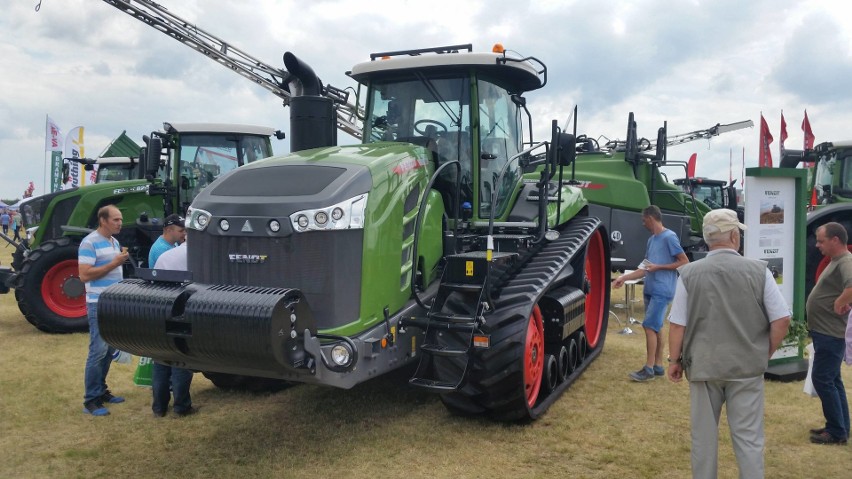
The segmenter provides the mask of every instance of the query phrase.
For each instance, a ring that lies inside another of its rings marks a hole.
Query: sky
[[[669,136],[751,119],[756,127],[668,148],[668,159],[684,161],[697,152],[696,175],[726,180],[742,178],[742,167],[757,167],[760,116],[762,112],[775,139],[770,149],[777,166],[781,111],[787,121],[787,149],[802,149],[801,123],[806,109],[817,141],[852,140],[852,3],[832,0],[724,0],[708,1],[686,0],[535,0],[453,0],[363,2],[351,0],[159,0],[169,11],[264,62],[283,69],[282,53],[290,51],[313,67],[323,82],[342,88],[358,86],[344,73],[376,52],[472,43],[475,51],[489,51],[495,42],[524,56],[535,56],[548,66],[548,85],[526,95],[537,138],[547,138],[552,118],[563,124],[578,104],[578,133],[597,138],[625,139],[628,113],[635,112],[639,136],[654,139],[658,128],[667,120]],[[264,125],[288,131],[288,113],[276,96],[195,51],[100,0],[16,0],[6,4],[0,24],[0,199],[19,199],[31,180],[36,184],[35,195],[45,194],[45,125],[48,114],[65,133],[78,126],[85,126],[85,157],[96,157],[123,131],[141,144],[142,135],[161,128],[163,122],[219,122]],[[289,152],[288,140],[272,140],[276,154]],[[671,166],[663,170],[673,179],[684,174]],[[344,133],[339,133],[340,144],[356,142]]]

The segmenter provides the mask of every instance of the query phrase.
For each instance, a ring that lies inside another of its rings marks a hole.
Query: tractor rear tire
[[[27,320],[39,330],[50,333],[64,333],[83,332],[88,330],[88,322],[86,312],[86,302],[84,285],[79,279],[77,256],[78,252],[78,243],[68,237],[61,237],[43,243],[29,254],[22,264],[15,288],[15,295],[20,310]]]
[[[237,391],[244,391],[254,393],[273,393],[278,392],[293,386],[297,383],[271,378],[258,377],[212,372],[202,372],[202,374],[214,384],[217,388],[221,389]]]

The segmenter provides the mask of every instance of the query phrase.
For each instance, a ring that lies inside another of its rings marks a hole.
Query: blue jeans
[[[661,296],[654,296],[644,295],[645,314],[645,318],[642,324],[643,327],[659,333],[663,326],[665,313],[672,299]]]
[[[152,409],[154,413],[162,414],[167,411],[170,398],[170,389],[174,396],[174,410],[177,414],[185,412],[191,408],[190,386],[193,374],[190,370],[154,363],[152,375],[152,388],[153,398]]]
[[[89,350],[85,368],[85,387],[84,404],[99,398],[106,392],[107,386],[105,381],[111,364],[114,349],[105,342],[100,335],[97,316],[97,303],[87,303],[87,313],[90,336]]]
[[[815,352],[812,373],[812,379],[814,387],[821,401],[823,413],[826,420],[825,427],[828,433],[837,438],[848,439],[850,430],[850,418],[848,404],[840,369],[844,357],[845,347],[845,339],[826,335],[815,332],[811,332]]]

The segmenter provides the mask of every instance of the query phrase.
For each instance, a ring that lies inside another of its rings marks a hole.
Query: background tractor
[[[140,270],[140,279],[126,280],[108,289],[99,299],[100,333],[114,347],[165,363],[203,371],[219,386],[271,379],[348,388],[408,364],[418,363],[410,384],[438,393],[450,411],[465,414],[483,413],[510,420],[538,417],[577,379],[604,347],[609,306],[610,253],[607,229],[591,215],[581,190],[571,185],[568,172],[575,155],[574,136],[552,123],[550,141],[535,142],[523,94],[546,85],[547,68],[534,57],[521,58],[496,47],[494,53],[476,53],[469,44],[374,54],[348,72],[359,84],[365,107],[360,145],[335,146],[335,105],[312,70],[289,52],[283,57],[289,73],[300,80],[304,95],[291,98],[291,154],[250,164],[216,180],[197,196],[187,214],[189,273]]]
[[[42,331],[62,333],[87,330],[84,284],[78,279],[77,248],[82,238],[97,226],[97,209],[108,204],[115,204],[122,212],[125,221],[119,239],[123,246],[128,246],[132,261],[125,266],[127,275],[132,275],[135,267],[146,266],[149,247],[163,231],[160,219],[173,212],[183,213],[198,193],[217,177],[246,163],[273,155],[270,137],[275,132],[272,128],[237,125],[164,123],[164,131],[154,131],[148,139],[148,160],[144,166],[146,178],[102,183],[67,189],[27,200],[20,209],[29,238],[21,244],[12,242],[16,248],[11,269],[0,269],[0,283],[13,287],[19,308],[27,320]]]
[[[816,247],[816,228],[828,222],[836,222],[842,224],[848,231],[852,231],[852,141],[822,142],[809,150],[786,150],[779,167],[796,167],[800,165],[809,168],[808,183],[808,191],[812,192],[811,210],[807,217],[805,294],[809,294],[822,270],[828,265],[829,260],[822,255]]]
[[[602,146],[593,138],[583,135],[577,137],[577,159],[574,165],[574,177],[590,204],[590,215],[599,217],[610,233],[612,256],[624,261],[613,262],[614,269],[634,269],[643,261],[649,232],[641,225],[641,210],[652,204],[662,209],[664,226],[677,234],[686,253],[692,259],[706,251],[701,232],[703,217],[713,207],[693,197],[679,186],[670,183],[660,168],[665,166],[682,168],[687,173],[687,162],[667,160],[667,147],[701,139],[708,139],[723,133],[753,126],[751,120],[712,127],[683,134],[668,136],[666,125],[658,129],[655,143],[638,136],[634,114],[630,113],[628,119],[626,141],[609,141]]]

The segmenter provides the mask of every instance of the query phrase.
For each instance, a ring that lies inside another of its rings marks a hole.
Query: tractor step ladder
[[[413,377],[409,381],[411,385],[441,393],[456,391],[463,383],[472,356],[473,338],[481,323],[490,301],[486,293],[489,272],[494,264],[505,265],[518,256],[514,253],[494,253],[489,263],[485,251],[478,251],[449,256],[438,291],[427,315],[423,343],[420,348],[421,358]]]

